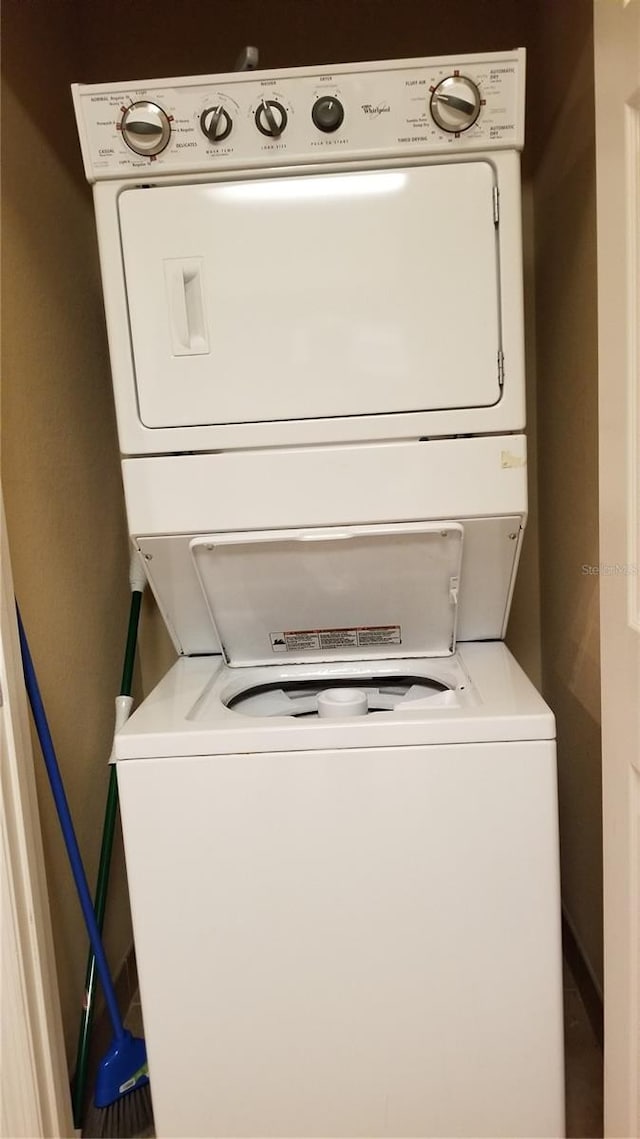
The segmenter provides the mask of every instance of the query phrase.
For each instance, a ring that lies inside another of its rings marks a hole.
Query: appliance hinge
[[[499,222],[499,191],[497,186],[493,186],[493,215],[494,225],[498,226]]]
[[[498,373],[499,387],[502,389],[504,385],[504,356],[502,350],[499,349],[497,358],[498,368]]]

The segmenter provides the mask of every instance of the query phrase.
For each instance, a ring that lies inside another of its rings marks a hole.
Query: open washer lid
[[[214,534],[195,538],[190,543],[191,556],[226,660],[230,666],[420,656],[447,656],[455,652],[457,611],[460,582],[463,538],[463,525],[453,522],[411,523]]]

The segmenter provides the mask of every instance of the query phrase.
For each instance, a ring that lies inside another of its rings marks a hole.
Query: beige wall
[[[538,438],[543,692],[557,716],[563,897],[566,913],[597,982],[602,982],[602,905],[600,699],[598,578],[582,572],[582,566],[598,562],[598,463],[595,171],[592,5],[584,0],[563,0],[562,5],[548,0],[540,4],[539,37],[534,57],[544,69],[544,83],[537,85],[535,135],[537,158],[534,180],[538,405]]]
[[[540,688],[542,680],[540,621],[539,507],[538,494],[535,308],[534,217],[532,182],[530,178],[524,177],[522,191],[523,225],[523,260],[525,319],[525,354],[527,385],[526,401],[528,484],[528,516],[506,638],[506,642],[520,664],[535,685]]]
[[[95,878],[113,720],[113,697],[118,689],[128,607],[127,548],[110,383],[103,346],[102,316],[91,199],[79,173],[67,78],[78,67],[71,7],[43,2],[3,6],[3,219],[2,474],[15,585],[90,880]],[[87,943],[37,747],[37,778],[67,1050],[71,1061],[80,1011]],[[131,941],[122,858],[116,853],[106,939],[111,960],[117,967]]]

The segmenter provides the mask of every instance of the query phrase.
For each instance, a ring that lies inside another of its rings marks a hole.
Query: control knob
[[[125,109],[120,125],[122,136],[125,142],[136,154],[144,156],[154,156],[164,150],[168,143],[171,135],[171,127],[169,118],[162,108],[151,102],[144,100],[135,103]]]
[[[263,100],[255,111],[255,123],[258,129],[263,135],[274,138],[279,137],[285,129],[288,121],[287,111],[281,103],[275,100]]]
[[[433,90],[430,105],[431,114],[437,126],[450,133],[460,133],[470,128],[476,121],[480,113],[481,101],[480,93],[475,83],[465,76],[453,75],[442,80]]]
[[[231,132],[232,128],[232,119],[226,110],[220,105],[212,107],[206,108],[202,113],[200,117],[200,126],[203,133],[209,141],[215,143],[220,142],[227,138]]]
[[[312,109],[312,121],[318,129],[326,133],[332,132],[338,129],[341,125],[344,119],[344,109],[340,101],[332,95],[325,95],[317,99]]]

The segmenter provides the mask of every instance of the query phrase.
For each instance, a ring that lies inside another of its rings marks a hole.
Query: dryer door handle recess
[[[173,356],[208,354],[209,344],[203,299],[202,268],[202,258],[189,258],[185,259],[165,259],[164,268],[169,314],[169,324]]]

